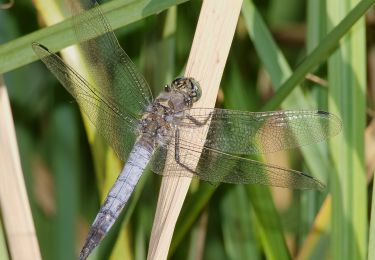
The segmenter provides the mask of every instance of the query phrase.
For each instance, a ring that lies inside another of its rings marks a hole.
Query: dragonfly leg
[[[195,175],[195,173],[194,169],[191,168],[180,161],[180,155],[179,148],[180,150],[179,143],[180,145],[179,139],[180,141],[180,135],[178,127],[175,132],[175,159],[176,163],[182,167]],[[214,186],[217,186],[218,184],[219,183],[214,183],[208,180],[205,181]]]
[[[176,163],[185,169],[193,173],[194,173],[194,170],[189,167],[181,162],[180,159],[180,146],[179,148],[180,141],[179,143],[180,137],[180,133],[178,127],[175,132],[175,159]]]
[[[193,116],[189,115],[186,116],[189,120],[198,126],[204,126],[212,116],[213,112],[211,112],[207,117],[207,118],[202,121],[200,121]]]

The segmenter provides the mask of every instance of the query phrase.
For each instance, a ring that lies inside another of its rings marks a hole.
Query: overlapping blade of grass
[[[322,0],[309,0],[307,7],[307,15],[306,38],[306,49],[307,55],[314,51],[315,48],[317,47],[327,34],[326,29],[326,1]],[[320,109],[328,109],[327,98],[327,92],[325,87],[316,83],[311,87],[310,95],[313,96]],[[322,74],[322,70],[318,66],[316,70],[310,72],[314,74],[317,73],[318,75]]]
[[[306,48],[308,53],[311,53],[319,44],[322,39],[326,34],[326,20],[325,11],[326,1],[322,0],[307,0],[307,23]]]
[[[74,259],[76,250],[76,220],[78,213],[78,191],[79,185],[78,181],[81,173],[80,164],[81,157],[79,151],[79,128],[78,121],[73,109],[66,104],[66,105],[55,110],[52,116],[51,129],[48,141],[51,153],[51,170],[54,172],[57,215],[54,224],[54,235],[49,237],[55,241],[54,259]]]
[[[319,44],[321,40],[325,38],[326,32],[326,1],[322,0],[308,0],[307,12],[306,43],[306,51],[309,55]],[[315,82],[310,88],[310,96],[314,97],[318,108],[322,110],[327,110],[328,106],[327,89],[321,85]],[[319,66],[317,69],[310,73],[321,75],[322,71]]]
[[[216,244],[216,239],[211,239],[207,236],[211,234],[217,234],[213,232],[209,232],[208,228],[209,224],[208,222],[209,216],[209,211],[206,207],[201,213],[196,223],[192,228],[190,232],[190,238],[187,256],[186,260],[204,259],[206,258],[217,259],[221,258],[216,256],[220,254],[222,259],[225,254],[222,253],[223,249],[217,242]],[[216,255],[212,256],[213,250],[216,254]],[[178,255],[174,258],[178,259],[179,257]],[[181,252],[179,255],[182,256]]]
[[[295,87],[302,82],[307,73],[314,69],[318,65],[322,62],[337,48],[339,41],[350,29],[369,9],[375,2],[375,0],[363,0],[358,2],[356,6],[349,12],[342,21],[333,28],[330,32],[311,53],[304,60],[287,79],[282,81],[282,85],[273,83],[278,86],[278,90],[275,94],[263,109],[264,110],[272,110],[279,106]],[[280,70],[276,70],[276,75],[280,75]],[[273,59],[272,59],[267,62],[272,63]],[[272,65],[265,63],[265,66]],[[262,53],[267,57],[267,53]],[[255,25],[253,29],[257,29]]]
[[[30,46],[32,42],[42,42],[53,51],[58,51],[70,45],[74,44],[75,39],[70,20],[67,20],[57,24],[18,38],[0,46],[0,73],[4,73],[28,64],[38,59],[32,51]],[[114,0],[102,5],[104,14],[108,19],[113,29],[117,29],[121,27],[142,19],[148,16],[159,13],[164,10],[165,10],[172,6],[180,4],[188,0],[163,0],[159,1],[141,0]]]
[[[375,184],[375,180],[373,180],[372,189],[373,187],[372,194],[371,213],[370,212],[371,215],[369,231],[369,235],[368,252],[368,259],[370,260],[374,260],[375,258],[375,215],[375,194],[374,190]]]
[[[256,185],[252,185],[247,187],[247,191],[248,197],[251,202],[254,209],[254,214],[256,219],[257,227],[257,233],[259,236],[263,250],[268,260],[269,259],[290,259],[290,255],[287,247],[280,218],[278,213],[273,202],[270,189],[268,187]]]
[[[228,258],[229,259],[261,259],[261,253],[259,250],[259,246],[256,240],[256,232],[257,228],[255,227],[254,214],[251,214],[250,204],[246,192],[246,188],[242,185],[238,185],[231,188],[224,196],[224,198],[220,206],[222,219],[221,224],[223,235],[223,241]]]
[[[147,238],[149,235],[150,231],[148,230],[148,226],[144,224],[148,221],[147,219],[153,214],[150,214],[150,208],[146,207],[148,206],[144,204],[138,206],[138,209],[136,213],[137,217],[136,221],[135,222],[136,226],[133,237],[134,249],[134,257],[133,259],[137,260],[141,260],[146,259],[147,255],[147,242],[148,242]]]
[[[0,207],[2,222],[4,223],[8,248],[10,257],[17,259],[29,257],[33,259],[41,259],[41,255],[32,217],[31,209],[27,193],[21,165],[20,157],[17,143],[14,123],[8,94],[2,75],[0,75],[0,156],[1,160],[0,169]],[[21,246],[22,250],[18,250]]]
[[[330,242],[329,244],[331,227],[330,222],[331,213],[332,209],[331,204],[331,197],[332,196],[328,195],[325,200],[321,207],[320,211],[316,217],[314,224],[311,228],[311,230],[308,235],[304,241],[303,246],[299,250],[298,254],[297,259],[329,259],[330,251]]]
[[[300,259],[314,259],[318,257],[321,259],[328,254],[329,248],[329,243],[327,243],[329,234],[331,207],[331,199],[325,199],[324,203],[320,206],[322,194],[303,193],[301,200],[301,222],[304,224],[302,237],[300,236],[299,241],[302,245],[297,257]],[[307,29],[306,44],[307,54],[311,53],[319,44],[326,34],[326,1],[322,0],[309,0],[307,8]],[[309,95],[314,98],[317,108],[321,110],[328,110],[328,106],[327,89],[315,82],[310,88]],[[323,73],[321,67],[311,73],[326,76]],[[322,147],[325,147],[321,150],[326,155],[328,146],[327,144],[323,144]],[[317,207],[320,207],[318,215],[316,215]]]
[[[35,230],[29,200],[27,193],[21,165],[19,152],[17,143],[14,123],[7,90],[1,74],[0,75],[0,161],[0,204],[1,218],[4,223],[8,247],[10,256],[15,259],[23,259],[27,257],[34,259],[41,259],[41,255]]]
[[[367,193],[366,176],[364,160],[364,134],[366,113],[365,109],[366,79],[366,50],[365,21],[362,17],[353,27],[350,32],[340,43],[339,49],[329,58],[328,65],[329,95],[329,103],[330,111],[340,116],[343,122],[343,132],[339,137],[332,140],[330,147],[336,171],[330,174],[332,197],[332,226],[331,247],[332,259],[365,259],[367,255]],[[356,4],[360,4],[365,1],[339,0],[327,2],[328,25],[330,29],[344,19],[348,19],[350,10]]]
[[[3,230],[3,227],[2,222],[0,217],[0,259],[9,260],[9,257],[6,243],[5,238],[5,234]]]

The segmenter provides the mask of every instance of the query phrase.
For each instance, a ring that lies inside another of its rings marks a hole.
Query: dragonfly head
[[[190,77],[186,77],[180,76],[182,77],[178,77],[172,81],[170,88],[171,89],[183,94],[185,97],[187,102],[191,104],[198,101],[201,97],[202,93],[201,88],[199,84],[194,78]]]

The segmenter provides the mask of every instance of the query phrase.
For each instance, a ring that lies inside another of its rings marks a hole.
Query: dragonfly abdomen
[[[102,206],[90,229],[89,233],[86,239],[85,244],[81,251],[80,256],[81,260],[85,259],[104,237],[116,220],[129,199],[144,170],[149,162],[151,158],[153,151],[149,146],[145,146],[143,142],[137,142],[129,155],[129,157],[122,171],[114,184],[108,194],[105,201]]]

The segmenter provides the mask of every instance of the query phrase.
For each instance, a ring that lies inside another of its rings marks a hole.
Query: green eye
[[[201,88],[198,82],[192,78],[191,77],[192,90],[194,94],[192,98],[193,102],[195,102],[199,100],[201,98],[202,92]]]

